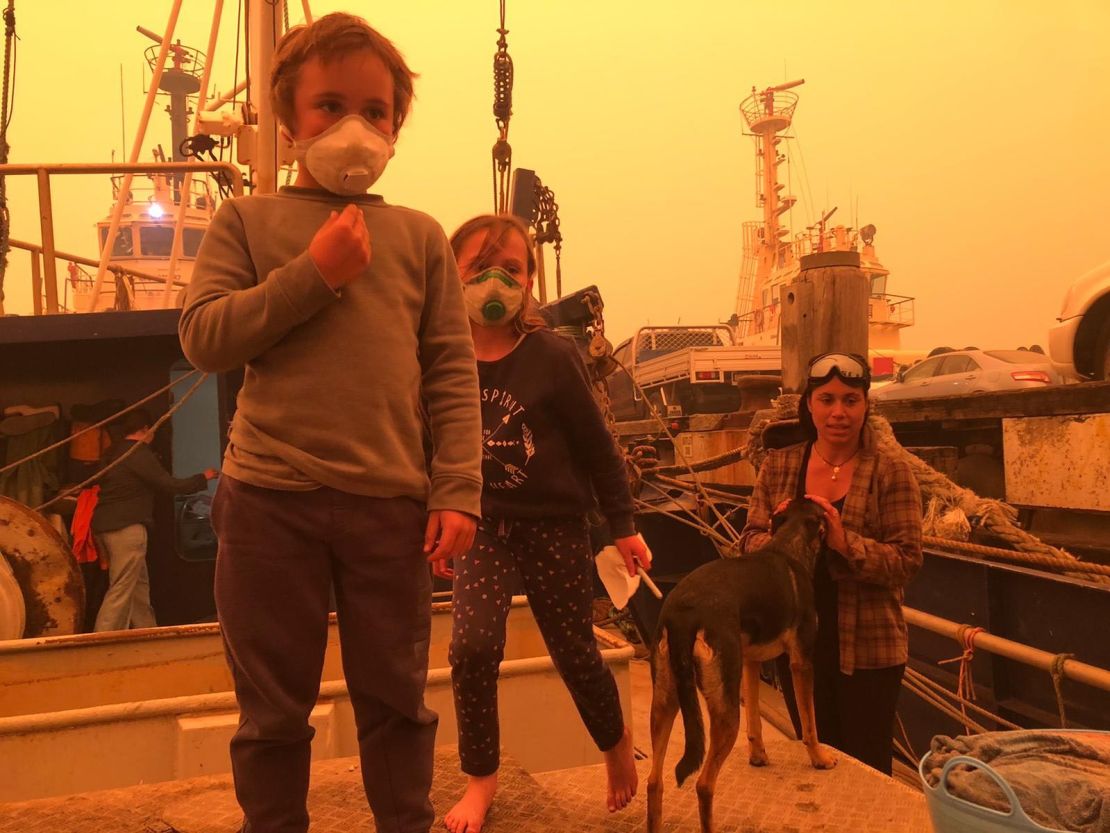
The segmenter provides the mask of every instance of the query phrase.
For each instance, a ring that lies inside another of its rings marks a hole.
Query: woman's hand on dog
[[[806,498],[818,504],[824,510],[828,526],[826,537],[826,543],[829,548],[844,555],[848,555],[848,545],[840,514],[828,499],[818,495],[806,494]]]
[[[637,562],[647,572],[651,567],[651,554],[642,537],[638,535],[615,538],[613,543],[622,556],[629,575],[633,576],[637,575]]]

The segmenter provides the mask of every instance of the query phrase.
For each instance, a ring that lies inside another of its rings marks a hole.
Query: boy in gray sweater
[[[236,789],[250,833],[303,833],[309,828],[306,806],[312,732],[308,719],[317,697],[327,636],[329,589],[334,585],[345,675],[357,723],[364,787],[381,833],[426,833],[435,819],[429,798],[437,716],[422,704],[428,658],[431,586],[427,561],[459,556],[471,546],[481,497],[481,429],[475,360],[455,262],[443,231],[431,217],[364,193],[381,174],[411,103],[413,75],[394,45],[357,17],[333,13],[289,32],[277,47],[271,81],[273,106],[299,157],[297,184],[274,193],[225,201],[207,231],[185,299],[179,334],[185,354],[196,367],[210,372],[246,367],[212,515],[220,544],[216,577],[217,606],[242,718],[230,748]],[[431,426],[433,454],[428,467],[422,440],[422,398]]]

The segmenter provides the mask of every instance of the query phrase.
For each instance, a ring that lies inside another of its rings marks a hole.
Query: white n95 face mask
[[[296,140],[292,145],[295,157],[322,187],[335,194],[356,195],[364,193],[379,179],[394,151],[393,140],[356,113],[341,119],[321,133],[308,139]]]

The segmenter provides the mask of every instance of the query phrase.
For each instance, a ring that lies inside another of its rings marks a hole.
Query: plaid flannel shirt
[[[865,427],[859,460],[843,508],[842,519],[849,550],[847,557],[829,549],[829,570],[838,587],[840,670],[847,675],[858,669],[884,668],[906,663],[908,652],[908,634],[902,610],[903,589],[922,564],[922,508],[919,488],[910,466],[880,453],[870,429]],[[781,501],[795,497],[805,444],[798,444],[769,453],[762,466],[755,485],[740,543],[743,553],[751,552],[769,543],[771,512]]]

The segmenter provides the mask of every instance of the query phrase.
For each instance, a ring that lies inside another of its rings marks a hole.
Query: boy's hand
[[[477,523],[475,519],[463,513],[451,510],[432,510],[429,515],[426,531],[424,551],[427,555],[428,561],[433,562],[433,571],[435,575],[445,578],[450,578],[455,574],[448,561],[466,553],[473,544]]]
[[[309,255],[327,284],[333,289],[338,289],[352,282],[363,274],[371,260],[371,242],[361,209],[356,204],[348,204],[342,212],[332,211],[329,217],[316,233],[308,247]]]

